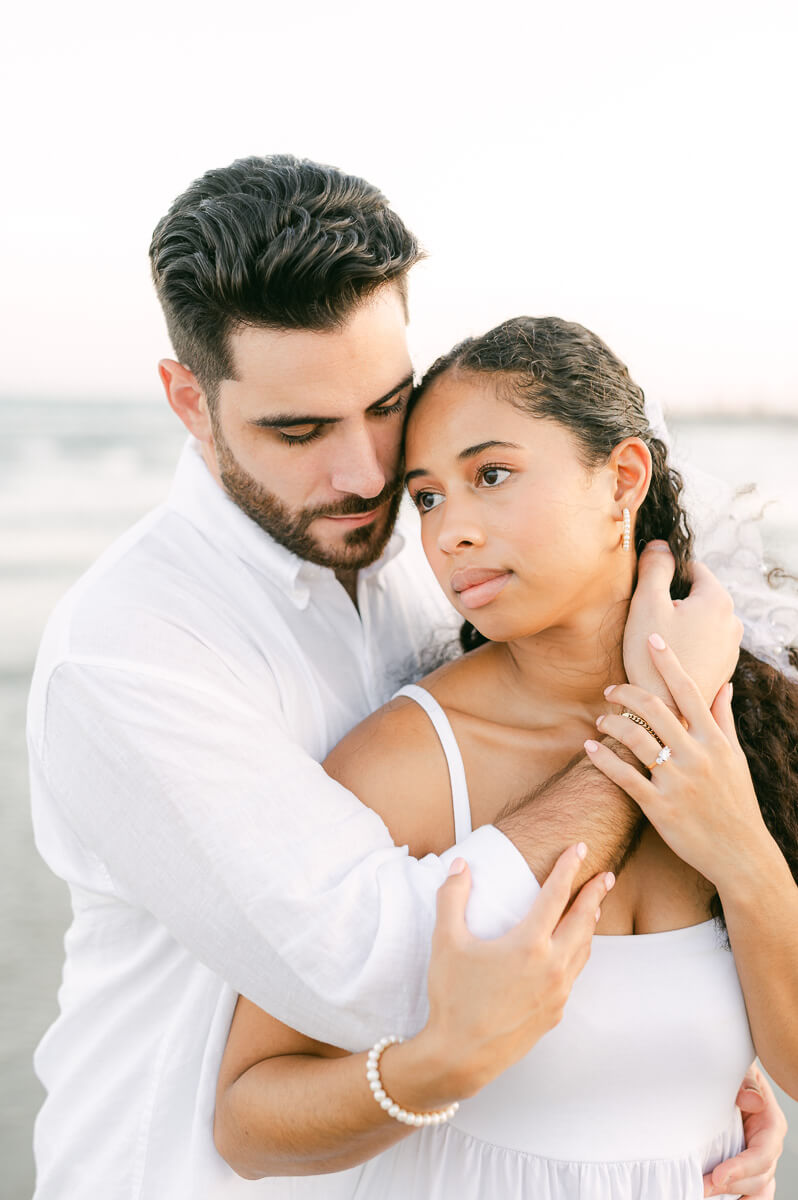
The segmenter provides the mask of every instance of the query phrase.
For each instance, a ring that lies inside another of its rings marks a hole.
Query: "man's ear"
[[[192,435],[206,446],[212,446],[212,430],[207,398],[205,393],[193,373],[185,366],[173,360],[163,359],[158,364],[159,373],[170,406]]]
[[[613,450],[610,461],[614,474],[614,499],[620,509],[628,508],[634,522],[634,517],[646,498],[651,483],[652,461],[649,449],[640,438],[630,437],[618,444]]]

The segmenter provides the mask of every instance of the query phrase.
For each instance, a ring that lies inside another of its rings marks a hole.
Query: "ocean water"
[[[165,496],[185,433],[164,403],[0,399],[0,674],[0,759],[2,763],[2,838],[0,842],[0,1007],[5,1017],[0,1028],[0,1158],[6,1200],[23,1200],[32,1193],[31,1126],[43,1094],[31,1068],[31,1051],[56,1012],[56,994],[62,962],[62,941],[69,917],[66,889],[38,860],[30,833],[24,734],[24,712],[28,683],[41,631],[54,602],[113,539]],[[762,519],[759,524],[768,560],[798,572],[798,412],[793,420],[700,415],[670,419],[677,455],[736,485],[760,484]],[[798,1195],[798,1105],[784,1101],[793,1127],[778,1176],[783,1195]]]

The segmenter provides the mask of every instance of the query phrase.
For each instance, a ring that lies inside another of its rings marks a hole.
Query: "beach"
[[[0,843],[0,997],[5,1018],[0,1033],[0,1068],[5,1084],[0,1101],[0,1147],[7,1200],[26,1200],[32,1189],[31,1129],[43,1093],[32,1072],[31,1052],[57,1011],[56,995],[62,963],[62,941],[70,915],[65,884],[53,878],[36,855],[30,827],[24,733],[26,695],[39,637],[52,605],[108,544],[167,494],[174,464],[186,435],[162,402],[33,400],[0,399],[0,419],[5,436],[0,446],[2,642],[0,649],[0,725],[4,784],[2,799],[3,837]],[[759,483],[762,515],[759,525],[768,561],[798,571],[798,416],[681,414],[668,420],[678,454],[736,485]],[[798,1193],[798,1105],[785,1100],[791,1131],[777,1178],[785,1196]]]

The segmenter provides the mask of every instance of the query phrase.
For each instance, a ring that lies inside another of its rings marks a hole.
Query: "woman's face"
[[[556,421],[529,416],[497,395],[495,379],[486,374],[449,371],[432,383],[412,413],[406,435],[407,487],[420,513],[424,550],[443,589],[458,611],[491,640],[506,641],[557,627],[578,627],[589,610],[604,612],[618,593],[618,581],[631,583],[632,555],[622,553],[617,475],[610,465],[586,469],[573,435]]]

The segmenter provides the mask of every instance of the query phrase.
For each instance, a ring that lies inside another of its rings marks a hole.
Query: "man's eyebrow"
[[[494,447],[516,449],[523,449],[523,447],[517,444],[504,441],[494,440],[490,440],[466,448],[457,454],[458,461],[465,461],[477,455],[486,450]],[[405,476],[405,485],[415,478],[430,473],[426,468],[419,468],[408,472]]]
[[[282,413],[253,419],[248,424],[263,428],[288,428],[309,425],[331,425],[339,422],[342,418],[334,417]],[[368,412],[384,404],[413,382],[412,372],[391,390],[369,405]]]

